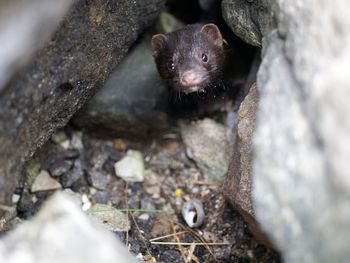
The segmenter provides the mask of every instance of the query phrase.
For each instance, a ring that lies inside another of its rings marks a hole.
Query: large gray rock
[[[224,196],[235,208],[242,216],[248,224],[249,228],[257,241],[265,245],[272,246],[271,242],[263,232],[260,226],[256,220],[256,216],[253,204],[252,194],[253,176],[253,146],[252,139],[255,131],[256,121],[256,112],[259,101],[259,93],[255,83],[250,89],[248,94],[240,106],[237,115],[238,115],[234,130],[234,137],[233,156],[229,166],[229,170],[222,188]]]
[[[164,2],[163,0],[110,1],[96,0],[94,1],[78,1],[69,15],[61,22],[60,27],[51,40],[44,48],[39,51],[32,63],[7,86],[0,96],[0,203],[8,203],[12,192],[27,162],[33,155],[38,148],[42,146],[56,129],[65,125],[70,118],[91,96],[102,85],[109,74],[121,60],[131,45],[146,26],[152,24]]]
[[[94,224],[68,196],[61,193],[56,193],[45,205],[33,220],[24,223],[20,225],[6,236],[0,240],[0,261],[10,263],[26,262],[31,263],[42,263],[47,262],[56,263],[63,262],[72,263],[81,262],[88,263],[92,262],[119,263],[137,262],[135,258],[129,254],[124,246],[109,232],[99,225]]]
[[[227,173],[232,152],[233,141],[232,130],[229,128],[211,119],[208,118],[196,121],[191,123],[183,122],[180,123],[180,130],[183,141],[186,147],[186,153],[197,165],[203,174],[205,178],[209,179],[224,180]]]
[[[326,0],[311,1],[271,0],[269,1],[254,1],[253,4],[246,3],[244,8],[258,4],[266,4],[267,12],[258,15],[251,12],[250,22],[254,21],[262,35],[262,64],[258,74],[258,86],[261,95],[257,118],[257,127],[255,137],[254,180],[254,189],[253,194],[257,216],[264,228],[283,253],[286,262],[348,262],[350,255],[348,247],[350,240],[350,173],[348,167],[350,152],[350,109],[348,101],[350,94],[350,79],[347,74],[350,66],[350,2],[341,0],[330,1]],[[264,15],[260,23],[258,17]]]
[[[14,0],[10,1],[0,1],[0,41],[1,45],[0,50],[0,95],[5,85],[20,66],[23,66],[32,55],[36,49],[47,41],[71,6],[75,0],[64,0],[60,1],[50,0],[35,0],[29,1]]]
[[[167,88],[161,79],[157,71],[151,52],[150,44],[151,40],[148,34],[139,45],[135,46],[112,75],[105,85],[74,118],[74,123],[78,126],[96,133],[118,136],[129,136],[133,138],[148,138],[150,135],[164,131],[169,127],[167,114],[165,111],[167,99]]]

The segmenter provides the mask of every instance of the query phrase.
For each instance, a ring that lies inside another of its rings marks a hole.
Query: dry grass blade
[[[211,180],[192,180],[191,183],[194,184],[198,185],[213,186],[217,186],[221,184],[219,181]]]
[[[143,243],[147,251],[148,255],[149,256],[153,258],[153,257],[150,251],[148,246],[147,245],[146,240],[142,234],[138,224],[137,223],[135,218],[131,212],[130,215],[138,231],[139,235],[140,236]]]
[[[181,224],[179,224],[182,228],[183,229],[186,231],[190,232],[195,239],[201,243],[206,243],[204,239],[196,232],[192,229]],[[219,262],[212,251],[208,245],[205,245],[206,248],[210,254],[214,259],[217,262]]]
[[[176,232],[172,234],[167,235],[155,238],[148,240],[151,242],[163,239],[169,237],[178,236],[189,232],[185,231],[182,231],[180,232]]]
[[[192,243],[188,252],[187,258],[186,259],[186,263],[188,263],[192,261],[194,251],[196,246],[195,243]]]
[[[128,210],[128,198],[127,194],[128,190],[128,183],[126,181],[124,192],[125,202],[125,206]],[[128,231],[126,231],[125,245],[128,249],[129,251],[128,242]],[[127,210],[127,219],[129,222],[129,213]],[[128,222],[127,222],[128,224],[130,223]]]
[[[152,244],[165,245],[174,245],[189,246],[193,244],[195,244],[197,246],[209,246],[226,245],[233,245],[232,243],[228,242],[218,242],[208,243],[204,242],[196,243],[190,242],[166,242],[158,241],[154,241],[150,243]]]
[[[175,238],[177,242],[175,242],[179,245],[177,245],[180,252],[184,261],[185,263],[186,261],[186,256],[184,250],[184,249],[180,243],[180,241],[177,235],[174,235]],[[176,231],[175,228],[174,223],[170,216],[168,215],[169,222],[171,223],[171,227],[172,227],[173,234],[177,232]],[[156,240],[155,242],[157,242]]]

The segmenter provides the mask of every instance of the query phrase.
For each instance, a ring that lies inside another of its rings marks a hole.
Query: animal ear
[[[203,33],[209,37],[215,44],[215,45],[222,46],[223,44],[223,38],[218,27],[214,24],[205,24],[201,29],[201,33]]]
[[[154,57],[158,57],[160,53],[163,49],[166,43],[167,39],[167,37],[163,34],[157,34],[152,37],[151,44],[152,53]]]

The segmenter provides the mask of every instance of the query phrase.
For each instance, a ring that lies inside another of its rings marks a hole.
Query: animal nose
[[[181,83],[182,84],[187,86],[191,86],[196,85],[200,83],[200,76],[197,72],[193,71],[187,71],[183,73],[180,79]]]

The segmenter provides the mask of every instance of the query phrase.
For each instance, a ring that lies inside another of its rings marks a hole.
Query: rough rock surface
[[[255,218],[255,212],[253,207],[252,192],[252,180],[253,152],[252,139],[255,131],[256,115],[259,99],[259,94],[255,83],[250,89],[249,93],[241,104],[238,112],[238,116],[234,130],[235,131],[234,138],[233,156],[229,166],[229,170],[223,185],[223,194],[228,200],[240,213],[246,221],[251,231],[254,235],[257,241],[265,245],[271,246],[271,243],[261,229]]]
[[[128,219],[128,215],[125,213],[119,211],[113,207],[111,206],[96,203],[87,211],[88,215],[100,225],[108,230],[113,231],[125,231],[125,232],[130,230],[130,223]]]
[[[258,86],[260,93],[260,104],[257,115],[257,127],[255,136],[254,187],[253,195],[257,216],[264,228],[283,253],[286,262],[347,262],[349,258],[350,214],[349,200],[350,192],[350,176],[348,167],[350,152],[350,128],[348,99],[350,95],[350,80],[348,76],[348,70],[350,66],[350,18],[348,14],[350,2],[339,0],[330,2],[326,0],[310,1],[276,0],[272,1],[257,1],[243,4],[247,8],[260,4],[268,6],[267,11],[258,15],[250,12],[251,18],[250,22],[255,22],[262,33],[262,64],[258,74]],[[223,1],[232,3],[237,1]]]
[[[223,180],[227,173],[231,154],[232,152],[232,134],[230,129],[221,124],[209,119],[206,119],[191,123],[181,123],[181,135],[186,147],[187,156],[194,160],[205,176],[206,178]]]
[[[24,65],[38,47],[42,46],[50,37],[63,17],[69,10],[75,0],[64,0],[60,1],[50,0],[35,0],[29,1],[14,0],[10,1],[0,1],[0,41],[1,45],[0,50],[0,95],[6,84],[8,82],[19,67]]]
[[[61,23],[60,27],[51,40],[43,49],[39,51],[32,63],[4,90],[0,97],[0,203],[8,203],[12,192],[25,164],[39,147],[43,145],[56,129],[65,125],[70,118],[104,82],[109,73],[115,68],[142,30],[154,20],[163,4],[163,0],[111,1],[95,0],[97,1],[79,1],[65,20]]]
[[[250,0],[223,0],[222,2],[223,16],[228,25],[230,26],[234,33],[249,44],[256,46],[262,46],[262,37],[268,34],[271,30],[275,28],[276,24],[275,18],[273,14],[276,4],[276,0],[262,0],[258,1]]]
[[[24,262],[32,263],[51,262],[66,262],[70,263],[77,262],[104,262],[108,263],[121,262],[127,263],[136,261],[113,235],[97,225],[92,223],[76,204],[65,195],[61,193],[57,193],[51,200],[47,202],[40,213],[32,220],[22,224],[2,239],[0,239],[0,261],[9,263]]]

